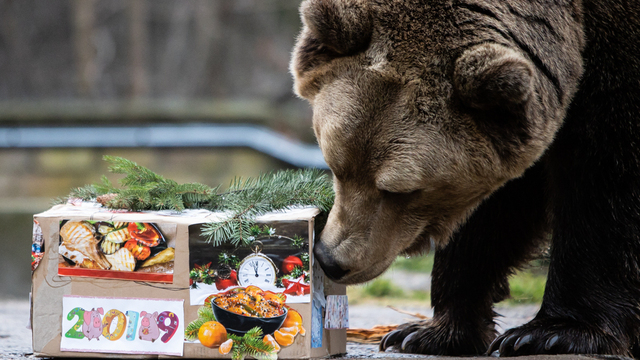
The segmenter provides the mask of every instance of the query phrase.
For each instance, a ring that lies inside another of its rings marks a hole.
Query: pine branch
[[[264,342],[262,329],[258,327],[254,327],[242,336],[232,335],[234,334],[228,334],[228,338],[233,339],[232,359],[243,359],[247,356],[251,356],[257,359],[277,359],[277,355],[272,345]]]
[[[203,226],[202,235],[215,246],[228,242],[236,246],[250,243],[251,229],[255,224],[256,217],[272,211],[283,211],[298,206],[315,206],[323,213],[327,214],[333,205],[334,197],[330,179],[322,172],[316,169],[288,170],[267,173],[255,178],[234,178],[227,192],[219,193],[220,186],[213,188],[197,183],[179,184],[127,159],[105,155],[104,160],[110,163],[109,172],[126,175],[120,181],[121,188],[116,188],[106,177],[102,176],[101,183],[74,189],[68,197],[56,199],[56,203],[64,203],[73,198],[79,198],[85,200],[95,199],[100,196],[110,194],[104,205],[110,208],[134,211],[151,210],[171,210],[180,212],[186,209],[200,208],[215,211],[221,211],[228,214],[226,219]]]
[[[312,205],[317,207],[323,212],[328,212],[333,204],[334,195],[331,185],[326,176],[317,170],[302,170],[296,171],[287,170],[265,174],[258,177],[245,179],[239,178],[234,179],[228,192],[222,195],[227,210],[231,210],[230,216],[220,222],[207,224],[203,227],[202,235],[215,246],[228,241],[234,245],[250,243],[249,237],[254,218],[268,212],[286,210],[296,206]]]
[[[191,341],[198,339],[198,333],[201,326],[205,323],[211,321],[216,321],[216,319],[211,308],[204,306],[199,308],[197,312],[198,318],[187,325],[185,329],[185,339]]]
[[[199,319],[197,319],[189,323],[185,329],[185,339],[191,341],[196,340],[198,337],[198,333],[200,328],[206,321]]]

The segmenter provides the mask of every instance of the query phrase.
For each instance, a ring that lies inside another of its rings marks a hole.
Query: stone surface
[[[5,300],[0,302],[0,353],[0,359],[29,359],[36,358],[32,355],[31,338],[31,332],[27,327],[29,320],[29,303],[25,300]],[[360,305],[350,308],[350,327],[370,327],[380,324],[391,324],[400,323],[410,320],[410,316],[399,313],[387,307],[372,305]],[[367,345],[348,343],[347,354],[334,358],[341,359],[385,359],[408,358],[426,358],[423,356],[385,352],[379,353],[377,345]],[[497,309],[498,312],[504,315],[503,322],[505,327],[516,326],[527,321],[537,312],[537,306],[517,306]],[[429,316],[433,315],[431,309],[424,307],[401,307],[403,311],[416,312]]]

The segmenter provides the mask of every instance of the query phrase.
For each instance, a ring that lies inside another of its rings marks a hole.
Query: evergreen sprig
[[[211,321],[216,321],[215,315],[213,314],[213,310],[209,307],[204,306],[199,308],[197,312],[198,318],[187,325],[185,329],[185,339],[191,341],[198,339],[198,333],[201,326],[205,323]]]
[[[314,205],[327,214],[333,205],[334,195],[331,184],[326,175],[318,170],[310,169],[302,170],[288,170],[273,172],[254,178],[236,178],[232,183],[228,192],[220,195],[223,203],[230,214],[225,220],[204,225],[202,233],[215,247],[229,240],[235,246],[242,244],[247,245],[251,242],[252,230],[255,225],[254,217],[273,211],[285,210],[297,206]]]
[[[228,215],[223,220],[203,225],[202,235],[215,246],[228,242],[234,245],[249,244],[256,217],[268,212],[285,210],[298,206],[315,206],[323,213],[327,214],[333,205],[334,195],[330,179],[322,171],[315,169],[287,170],[272,172],[253,178],[237,178],[233,180],[227,192],[220,192],[220,186],[212,188],[200,183],[179,184],[129,160],[113,156],[104,156],[104,160],[110,163],[109,172],[126,175],[119,182],[122,187],[116,187],[104,176],[99,184],[90,185],[72,190],[69,196],[57,199],[56,203],[64,203],[72,199],[92,200],[97,198],[106,207],[133,211],[150,210],[167,210],[180,211],[199,208],[224,212]]]
[[[274,349],[273,346],[263,341],[263,334],[262,329],[258,327],[254,327],[248,331],[242,336],[232,334],[228,334],[228,338],[233,340],[232,350],[231,351],[233,360],[242,360],[247,356],[251,356],[257,359],[266,360],[277,359],[277,354]]]

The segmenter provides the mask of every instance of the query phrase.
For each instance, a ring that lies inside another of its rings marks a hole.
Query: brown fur
[[[349,283],[366,281],[378,275],[388,267],[399,253],[426,250],[431,236],[439,246],[444,246],[453,232],[484,199],[507,181],[520,176],[548,147],[560,125],[581,71],[580,53],[582,40],[578,16],[571,6],[553,8],[554,13],[535,2],[518,10],[524,13],[544,12],[554,30],[554,40],[534,49],[521,46],[542,31],[551,31],[525,24],[504,5],[498,3],[460,4],[443,1],[389,1],[307,0],[301,7],[304,28],[298,40],[292,62],[296,92],[310,101],[314,108],[314,130],[326,160],[335,175],[336,202],[322,239],[339,266],[350,273],[340,281]],[[488,16],[477,11],[484,7],[496,15]]]
[[[380,349],[391,347],[407,352],[449,355],[468,355],[497,352],[502,356],[567,353],[598,353],[640,357],[640,145],[640,2],[625,0],[507,0],[305,0],[300,8],[304,24],[291,63],[297,93],[312,103],[314,129],[323,154],[335,177],[336,202],[313,253],[329,277],[344,284],[366,281],[382,273],[399,254],[426,251],[432,238],[436,244],[431,293],[434,315],[433,321],[408,324],[384,337]],[[546,234],[552,234],[551,259],[543,303],[534,320],[502,334],[490,345],[496,334],[492,305],[509,296],[508,276],[529,258]]]

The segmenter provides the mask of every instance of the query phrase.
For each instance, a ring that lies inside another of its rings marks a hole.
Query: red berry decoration
[[[228,279],[222,279],[221,277],[217,277],[215,283],[215,285],[217,290],[223,290],[228,288],[229,287],[238,285],[237,278],[237,274],[236,270],[231,270],[231,272]]]
[[[296,267],[303,267],[303,263],[301,259],[295,256],[289,256],[283,260],[282,269],[283,272],[286,276],[286,274],[290,274],[295,268]]]

